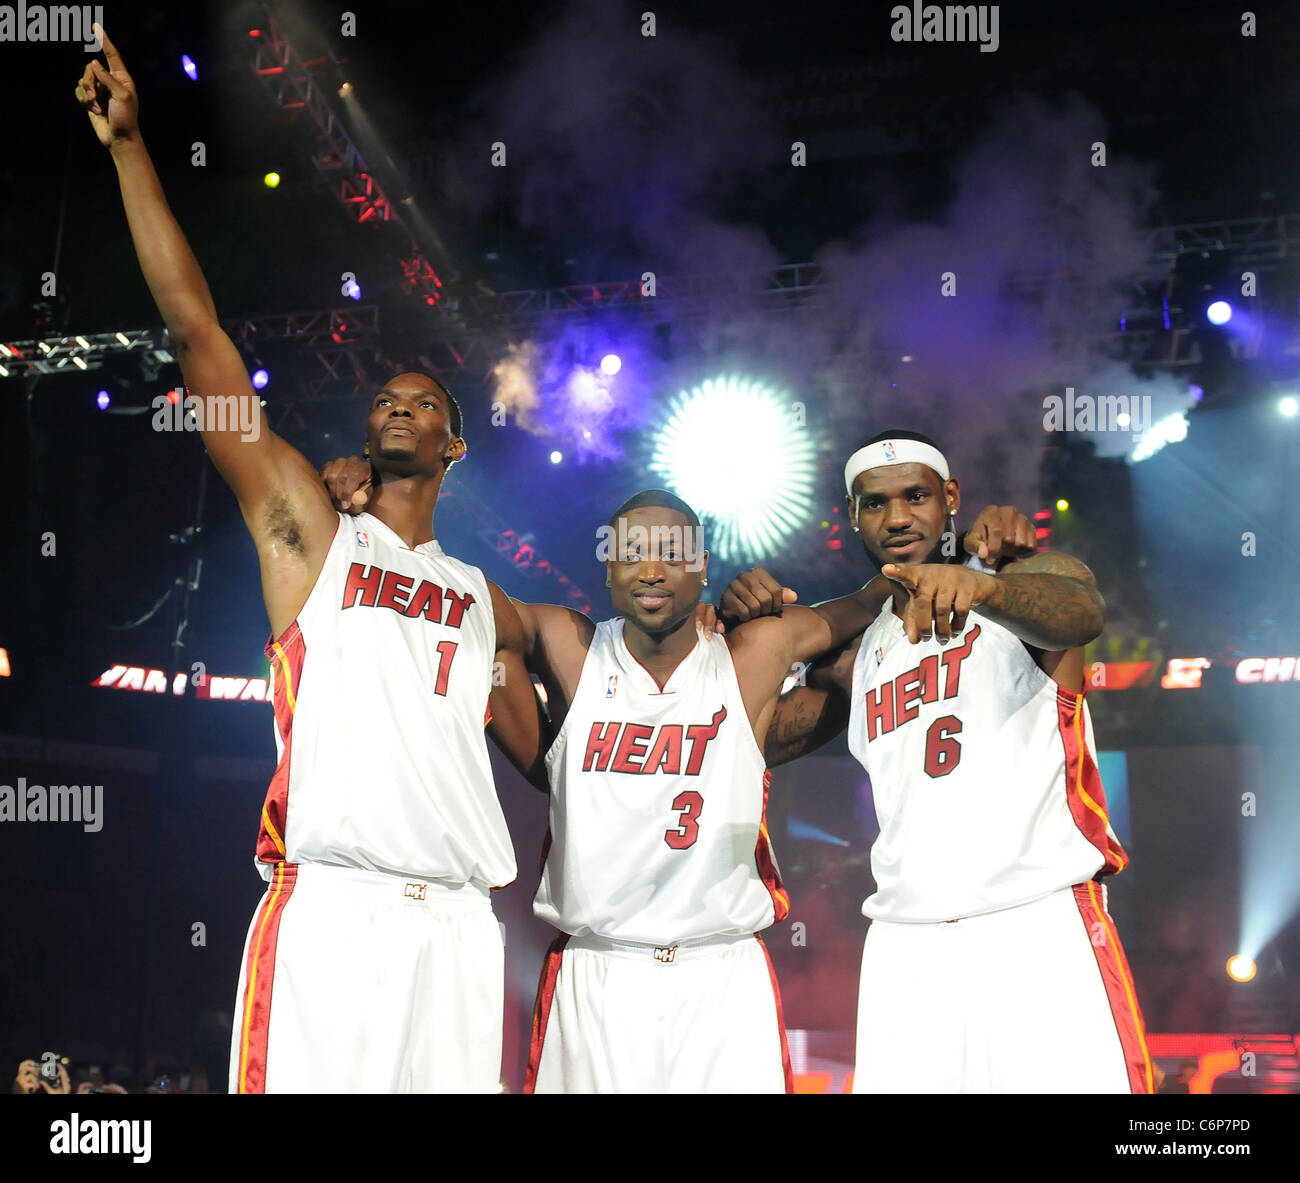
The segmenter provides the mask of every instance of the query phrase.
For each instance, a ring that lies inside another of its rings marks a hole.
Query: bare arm
[[[1009,563],[991,580],[993,586],[980,605],[980,612],[1006,627],[1028,645],[1051,653],[1084,646],[1100,635],[1105,623],[1105,604],[1089,568],[1078,560],[1058,552],[1046,551],[1027,558]]]
[[[538,676],[546,690],[552,733],[558,733],[578,685],[587,651],[595,632],[595,624],[588,617],[571,609],[555,605],[525,603],[512,599],[521,622],[523,641],[523,659],[528,670]]]
[[[312,468],[299,453],[269,430],[238,351],[220,326],[206,281],[183,233],[170,210],[138,129],[136,88],[116,48],[105,33],[103,40],[109,68],[92,59],[77,87],[77,96],[101,142],[111,153],[135,250],[147,283],[174,342],[207,452],[235,493],[259,552],[264,592],[274,634],[279,635],[297,615],[323,562],[339,522]]]
[[[769,768],[782,765],[816,750],[844,730],[849,719],[851,674],[860,638],[855,638],[851,643],[819,660],[804,675],[802,683],[779,697],[762,745]]]
[[[524,664],[525,630],[514,604],[496,584],[489,581],[496,627],[497,647],[489,705],[491,718],[488,727],[488,734],[526,780],[541,790],[546,791],[546,776],[543,758],[549,743],[548,730],[540,702],[530,675]]]

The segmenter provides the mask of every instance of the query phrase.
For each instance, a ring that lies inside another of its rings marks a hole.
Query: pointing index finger
[[[116,70],[125,68],[119,52],[100,23],[94,22],[92,26],[92,33],[97,29],[110,70]]]

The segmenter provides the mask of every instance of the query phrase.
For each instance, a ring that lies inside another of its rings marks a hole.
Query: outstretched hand
[[[906,589],[910,598],[903,614],[903,627],[911,644],[935,636],[943,644],[963,630],[972,604],[983,602],[994,586],[994,577],[960,565],[950,564],[902,564],[890,563],[883,566],[882,575]]]
[[[138,135],[138,99],[134,83],[117,49],[101,26],[97,22],[91,26],[102,40],[107,68],[95,58],[90,59],[76,89],[77,101],[88,114],[93,129],[103,146],[110,148],[117,142],[133,138]]]

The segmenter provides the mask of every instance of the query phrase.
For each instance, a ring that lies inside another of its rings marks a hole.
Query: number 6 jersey
[[[1063,689],[1036,664],[1022,642],[1007,629],[972,609],[963,632],[941,646],[936,639],[910,644],[890,600],[863,635],[853,667],[848,747],[870,776],[879,830],[870,858],[877,889],[863,904],[863,913],[874,920],[938,923],[1025,904],[1061,888],[1121,870],[1128,860],[1109,825],[1084,695]]]
[[[755,933],[787,915],[788,901],[770,846],[764,816],[770,777],[745,711],[729,648],[722,637],[699,638],[662,689],[626,648],[622,618],[597,624],[570,709],[546,757],[550,787],[550,828],[534,913],[563,932],[659,946],[711,936]]]

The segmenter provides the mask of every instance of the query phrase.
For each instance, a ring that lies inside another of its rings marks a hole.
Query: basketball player
[[[381,479],[366,514],[352,521],[335,512],[311,464],[267,428],[238,351],[221,328],[202,272],[166,202],[138,129],[136,90],[112,41],[103,36],[108,69],[92,59],[76,93],[115,165],[138,259],[177,351],[208,453],[234,492],[258,552],[272,639],[266,651],[275,675],[274,711],[279,762],[262,813],[255,860],[269,888],[252,921],[241,970],[230,1067],[231,1092],[361,1092],[496,1091],[500,1079],[504,951],[488,892],[515,879],[513,850],[492,780],[483,731],[490,700],[493,736],[527,776],[540,774],[540,725],[536,695],[524,667],[522,626],[507,597],[476,569],[447,556],[433,537],[433,513],[446,470],[465,455],[459,406],[446,390],[424,373],[399,373],[374,397],[366,424],[368,447]]]
[[[725,639],[697,629],[696,609],[708,575],[699,522],[690,507],[667,491],[648,489],[619,507],[607,529],[606,579],[617,618],[597,624],[565,607],[519,603],[527,663],[546,688],[555,740],[546,757],[551,797],[548,839],[534,913],[561,931],[542,968],[525,1088],[528,1092],[783,1092],[791,1085],[779,993],[759,932],[789,911],[764,823],[769,777],[757,742],[791,666],[862,630],[888,596],[888,581],[815,610],[796,606],[733,630]],[[372,487],[367,465],[354,456],[325,467],[334,503],[346,507],[364,504]],[[1032,529],[1022,515],[990,506],[968,544],[1000,547],[1001,535]]]
[[[1065,1066],[1071,1087],[1081,1092],[1151,1092],[1152,1072],[1131,974],[1107,906],[1104,879],[1129,861],[1109,825],[1083,690],[1083,648],[1104,626],[1104,605],[1088,567],[1064,554],[1045,552],[1006,563],[996,574],[945,561],[936,543],[960,503],[960,489],[939,449],[924,436],[898,430],[874,438],[852,454],[845,467],[848,510],[869,557],[893,583],[893,596],[862,636],[816,663],[806,681],[781,699],[767,736],[766,757],[774,766],[809,752],[848,725],[849,748],[870,775],[880,831],[871,853],[876,889],[862,908],[871,921],[861,966],[855,1092],[1042,1092],[1049,1083],[1040,1072],[1044,1047]],[[723,614],[742,620],[776,609],[791,594],[761,570],[740,578],[722,601]]]

